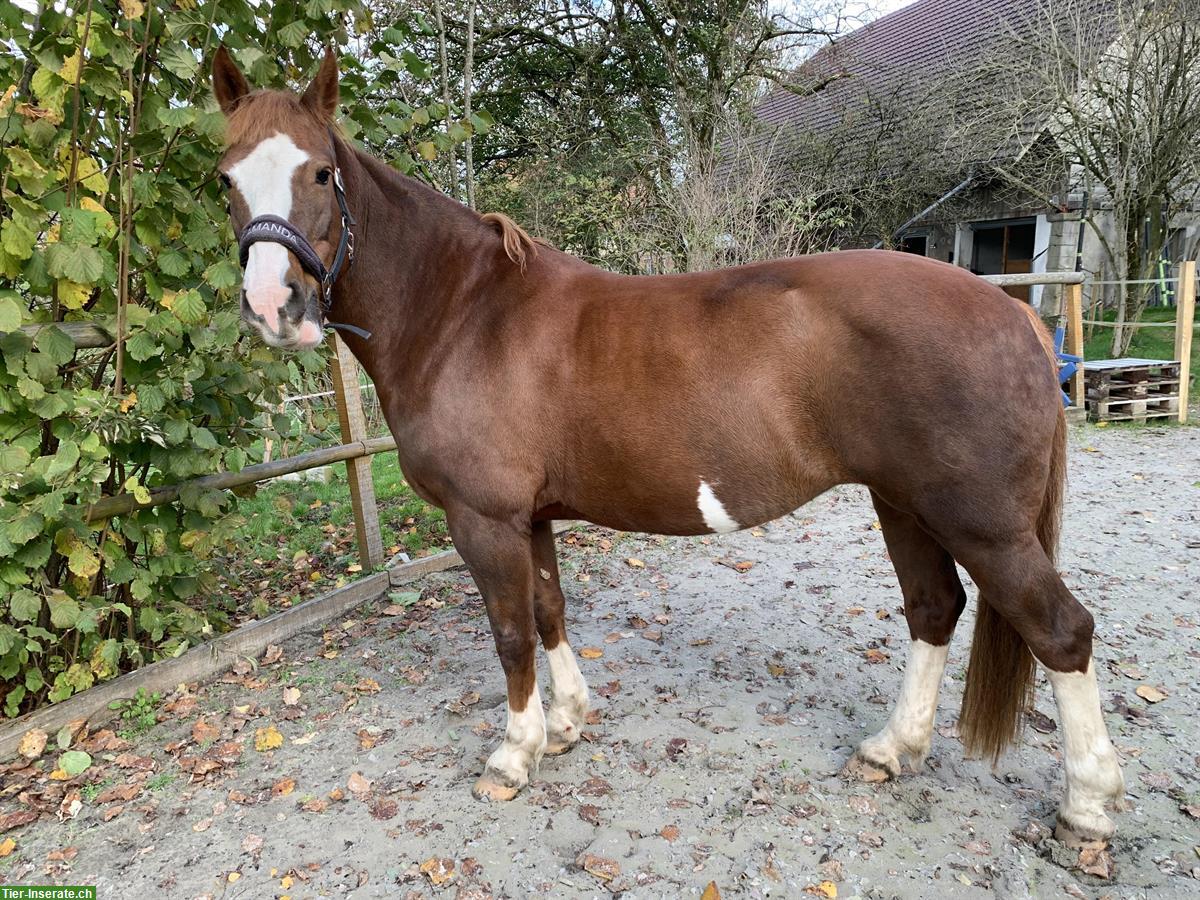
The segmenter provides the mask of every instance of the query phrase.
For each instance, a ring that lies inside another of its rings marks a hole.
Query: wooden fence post
[[[1066,326],[1066,345],[1068,354],[1080,357],[1081,361],[1070,381],[1069,395],[1073,406],[1083,410],[1085,403],[1084,363],[1082,359],[1084,350],[1084,338],[1082,320],[1082,284],[1077,283],[1066,286],[1067,321]]]
[[[373,457],[366,456],[345,460],[355,521],[360,558],[365,571],[383,565],[383,549],[371,467]],[[331,362],[331,372],[343,443],[347,444],[366,440],[368,436],[360,389],[357,362],[345,344],[334,334],[330,338],[335,352]]]
[[[1177,298],[1177,314],[1175,334],[1174,356],[1181,364],[1179,392],[1179,402],[1178,421],[1185,424],[1188,419],[1188,406],[1191,372],[1190,367],[1195,315],[1197,263],[1193,260],[1183,262],[1180,268]]]

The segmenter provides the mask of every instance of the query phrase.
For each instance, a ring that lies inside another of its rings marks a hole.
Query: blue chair
[[[1064,353],[1063,348],[1065,337],[1065,329],[1062,325],[1055,329],[1054,338],[1054,348],[1056,357],[1060,361],[1059,368],[1059,380],[1061,392],[1061,385],[1075,375],[1082,361],[1082,357]],[[1071,398],[1066,392],[1062,390],[1062,398],[1064,407],[1071,407]]]

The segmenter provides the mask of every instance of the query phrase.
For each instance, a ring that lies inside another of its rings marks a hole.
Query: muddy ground
[[[883,725],[899,684],[907,637],[897,586],[864,491],[844,487],[764,529],[713,539],[659,539],[582,529],[562,537],[572,639],[593,692],[595,712],[584,742],[568,756],[545,760],[528,790],[508,805],[485,805],[470,798],[470,787],[503,727],[503,684],[477,594],[463,572],[427,580],[420,598],[400,593],[322,634],[304,636],[222,682],[184,689],[162,700],[159,724],[125,742],[105,734],[88,738],[96,764],[72,782],[54,781],[32,770],[2,776],[25,779],[24,803],[7,797],[0,812],[66,809],[5,833],[16,845],[0,863],[0,883],[96,883],[104,898],[333,896],[698,897],[713,882],[722,896],[953,897],[1200,897],[1200,429],[1084,429],[1072,433],[1071,490],[1061,559],[1067,582],[1097,615],[1097,662],[1106,717],[1124,763],[1129,795],[1110,857],[1083,861],[1109,879],[1079,871],[1079,855],[1044,837],[1060,795],[1060,729],[1044,682],[1024,744],[996,767],[963,759],[954,728],[971,624],[969,614],[954,644],[931,756],[924,771],[880,786],[844,781],[838,773],[859,740]]]

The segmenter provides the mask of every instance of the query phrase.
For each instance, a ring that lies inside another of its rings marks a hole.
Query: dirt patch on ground
[[[1123,760],[1130,809],[1119,816],[1109,880],[1078,870],[1079,857],[1044,836],[1061,793],[1060,728],[1044,682],[1024,745],[995,768],[963,758],[954,730],[971,624],[969,613],[953,646],[931,758],[922,773],[877,786],[843,780],[838,773],[857,742],[883,725],[898,687],[907,639],[896,582],[864,491],[843,487],[765,529],[712,539],[658,539],[581,530],[562,538],[572,643],[591,649],[582,663],[596,708],[584,742],[566,757],[545,760],[530,787],[513,803],[489,806],[470,799],[470,787],[503,727],[503,683],[477,595],[463,572],[429,579],[421,596],[394,596],[322,635],[302,637],[222,681],[167,697],[156,727],[128,741],[92,736],[94,765],[76,779],[52,780],[49,769],[9,772],[0,816],[41,809],[41,818],[0,835],[16,843],[0,864],[0,883],[97,883],[102,897],[448,896],[697,896],[713,881],[724,896],[952,897],[1195,897],[1200,889],[1200,524],[1200,429],[1096,429],[1072,434],[1071,489],[1061,562],[1067,581],[1098,618],[1097,662],[1106,717]]]

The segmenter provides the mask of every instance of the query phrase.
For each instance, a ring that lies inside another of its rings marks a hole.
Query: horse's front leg
[[[507,680],[507,725],[503,743],[489,756],[483,776],[477,781],[473,792],[478,799],[511,800],[528,781],[530,768],[537,765],[546,748],[546,722],[536,678],[535,663],[536,639],[532,554],[528,525],[520,526],[511,521],[500,521],[465,510],[447,509],[447,521],[456,547],[466,562],[483,597],[501,664]]]
[[[535,522],[532,527],[533,562],[535,570],[534,604],[537,628],[548,657],[551,679],[551,703],[547,718],[548,740],[546,752],[550,756],[569,751],[580,739],[589,704],[588,689],[566,635],[565,624],[565,600],[561,586],[551,521]]]

